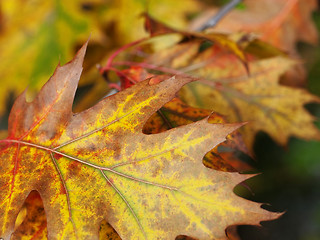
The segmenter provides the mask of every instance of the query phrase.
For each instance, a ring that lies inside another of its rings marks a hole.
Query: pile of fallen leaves
[[[264,131],[284,147],[291,135],[305,139],[320,139],[320,132],[313,122],[315,118],[303,106],[308,103],[319,102],[319,98],[298,87],[305,85],[304,67],[297,59],[298,54],[294,47],[297,40],[304,40],[313,43],[317,41],[317,35],[310,19],[311,12],[316,6],[315,1],[297,1],[262,1],[257,9],[256,1],[246,0],[246,11],[238,9],[221,21],[217,27],[200,32],[195,30],[206,21],[206,13],[194,20],[189,30],[180,30],[154,18],[147,14],[143,14],[146,32],[136,35],[144,38],[128,42],[111,42],[103,30],[112,28],[111,19],[126,1],[121,1],[108,9],[101,0],[91,4],[82,3],[82,12],[98,8],[109,16],[98,15],[86,17],[79,13],[75,0],[65,5],[57,1],[48,1],[31,14],[33,1],[26,1],[24,11],[31,19],[24,29],[36,35],[32,38],[15,34],[13,26],[19,26],[24,19],[12,18],[20,8],[8,2],[2,5],[4,23],[0,40],[1,49],[11,40],[15,45],[1,52],[0,57],[9,59],[0,69],[0,75],[7,80],[13,94],[21,90],[22,86],[17,83],[22,76],[30,78],[31,92],[25,91],[15,100],[9,115],[7,136],[0,140],[1,171],[0,184],[0,239],[219,239],[239,239],[236,233],[226,231],[227,227],[244,224],[258,225],[262,221],[274,220],[282,214],[265,210],[259,204],[237,196],[232,190],[239,184],[248,187],[244,181],[254,175],[240,173],[255,172],[254,168],[242,159],[241,154],[254,159],[253,145],[257,132]],[[47,73],[38,65],[19,62],[28,65],[26,69],[9,66],[22,52],[33,63],[51,64],[57,60],[52,52],[34,51],[48,47],[56,53],[63,51],[63,59],[70,56],[72,49],[87,37],[90,31],[95,33],[89,48],[89,62],[85,67],[85,81],[80,84],[85,91],[74,100],[88,43],[84,44],[71,61],[58,68],[37,94],[35,90],[41,85],[41,77]],[[124,20],[113,29],[115,39],[125,33],[131,41],[132,33],[128,25],[130,18]],[[176,17],[188,12],[188,6],[195,6],[195,12],[203,7],[190,0]],[[6,94],[2,94],[0,112],[4,114]],[[258,10],[264,4],[271,9],[261,16]],[[310,31],[308,38],[301,39],[301,31]],[[38,31],[33,29],[39,19],[43,20]],[[266,38],[276,30],[276,38]],[[254,25],[249,25],[250,19],[258,19]],[[209,16],[217,9],[210,9]],[[98,28],[103,22],[105,29]],[[40,9],[51,9],[50,13]],[[70,33],[62,37],[65,31]]]

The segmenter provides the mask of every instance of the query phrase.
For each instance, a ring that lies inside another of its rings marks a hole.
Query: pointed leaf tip
[[[73,60],[72,61],[76,60],[74,59],[79,59],[79,60],[81,63],[82,65],[84,58],[84,57],[86,53],[87,48],[89,40],[89,38],[82,46],[78,51]]]

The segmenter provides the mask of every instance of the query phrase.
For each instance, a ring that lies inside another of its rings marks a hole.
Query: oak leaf
[[[228,117],[228,121],[248,121],[249,123],[240,130],[248,147],[252,148],[255,135],[259,131],[263,131],[267,133],[280,144],[285,145],[291,135],[305,139],[319,139],[320,135],[319,131],[313,123],[315,119],[304,107],[305,104],[313,102],[319,102],[319,98],[309,93],[303,89],[289,87],[279,84],[280,77],[294,65],[295,61],[291,59],[283,57],[277,57],[261,60],[252,61],[249,63],[250,73],[249,77],[242,66],[236,58],[229,54],[219,57],[219,61],[208,62],[213,56],[222,51],[215,48],[210,48],[198,55],[192,64],[200,63],[205,61],[206,65],[192,73],[203,78],[199,82],[191,84],[182,89],[180,96],[184,101],[192,106],[211,109]]]
[[[238,197],[232,191],[235,185],[248,178],[248,176],[211,170],[201,164],[202,157],[242,124],[208,124],[207,119],[161,133],[148,135],[142,133],[143,126],[149,117],[164,104],[174,97],[181,86],[193,80],[192,78],[179,77],[166,79],[156,84],[149,80],[143,81],[129,88],[103,100],[89,109],[77,114],[72,114],[72,104],[78,81],[80,77],[86,46],[84,46],[72,61],[64,66],[57,68],[54,74],[32,102],[26,102],[25,92],[16,100],[9,116],[8,138],[0,141],[1,168],[0,187],[1,202],[0,209],[0,237],[7,240],[13,232],[15,220],[24,201],[32,189],[38,191],[42,199],[47,218],[48,239],[98,239],[100,222],[106,220],[119,234],[122,239],[173,239],[178,235],[188,235],[201,239],[212,239],[225,238],[224,230],[228,225],[239,224],[256,224],[263,220],[272,219],[279,215],[262,209],[260,205]]]

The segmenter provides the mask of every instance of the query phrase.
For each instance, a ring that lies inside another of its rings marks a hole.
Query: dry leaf
[[[234,122],[248,121],[248,124],[240,130],[248,147],[252,148],[252,146],[256,133],[261,130],[267,133],[280,144],[285,145],[291,135],[305,139],[320,139],[319,131],[312,122],[316,119],[304,108],[305,104],[312,102],[319,102],[319,99],[302,89],[287,87],[279,84],[279,79],[295,62],[288,58],[278,57],[262,60],[249,62],[250,76],[249,77],[239,62],[233,55],[223,55],[218,60],[207,64],[194,73],[199,75],[203,78],[199,82],[188,85],[182,91],[180,95],[185,102],[195,107],[208,108],[227,116],[229,121]],[[207,61],[221,51],[216,48],[211,48],[202,53],[196,58],[194,63]]]

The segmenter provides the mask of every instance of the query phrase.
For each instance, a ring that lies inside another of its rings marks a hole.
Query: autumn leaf
[[[235,57],[229,54],[220,57],[218,61],[214,61],[195,71],[194,74],[203,77],[198,83],[193,83],[185,87],[180,94],[183,100],[192,106],[211,109],[228,117],[228,121],[248,121],[249,123],[240,130],[248,147],[252,148],[255,135],[259,131],[263,131],[267,133],[280,144],[285,145],[290,136],[294,136],[306,139],[319,139],[319,131],[312,122],[316,119],[304,108],[305,104],[312,102],[319,102],[318,98],[310,94],[306,90],[284,86],[279,84],[279,79],[295,62],[289,58],[279,57],[249,62],[251,72],[249,77],[241,65]],[[201,53],[192,64],[201,62],[205,62],[220,51],[215,48],[211,48]]]
[[[7,240],[13,232],[15,220],[24,201],[32,189],[38,191],[42,198],[47,218],[48,239],[98,239],[98,233],[101,221],[106,220],[119,234],[122,239],[173,239],[178,235],[189,235],[200,239],[225,238],[224,229],[229,225],[246,223],[256,224],[263,220],[272,219],[279,215],[262,209],[260,205],[238,197],[232,191],[235,185],[251,176],[210,170],[200,163],[204,154],[224,140],[226,136],[243,124],[209,124],[206,119],[161,133],[148,135],[142,133],[143,125],[152,114],[172,98],[181,86],[193,80],[192,78],[173,77],[156,84],[149,80],[143,81],[100,102],[86,111],[76,114],[72,114],[72,103],[81,71],[86,46],[84,46],[70,63],[56,69],[54,74],[31,103],[25,101],[25,91],[15,102],[9,117],[8,138],[0,141],[1,167],[0,194],[3,198],[0,206],[0,237]]]

